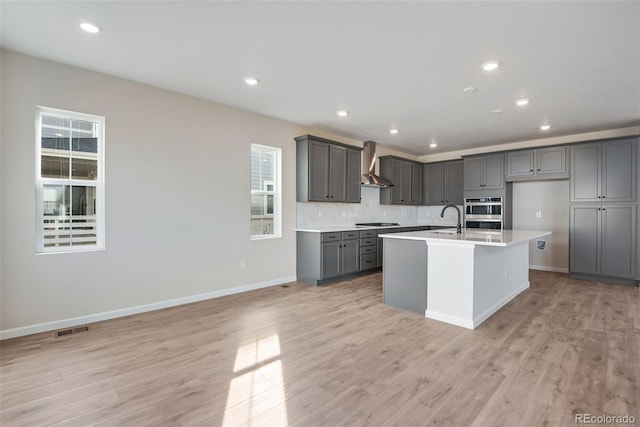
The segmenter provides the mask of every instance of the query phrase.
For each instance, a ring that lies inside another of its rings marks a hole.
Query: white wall
[[[569,225],[570,211],[569,207],[570,193],[569,180],[544,180],[546,181],[513,182],[513,228],[517,229],[553,231],[551,235],[541,238],[547,242],[547,248],[543,251],[536,249],[535,240],[530,242],[529,255],[530,267],[545,270],[563,272],[568,272],[569,260]],[[536,215],[537,211],[541,213],[540,219]]]
[[[126,315],[126,309],[203,294],[209,295],[240,287],[287,281],[295,278],[295,137],[311,131],[293,124],[129,81],[7,51],[1,51],[2,118],[0,231],[1,235],[1,296],[0,337],[7,337],[63,325],[65,319],[81,317],[71,322],[76,324],[87,316],[113,311]],[[106,116],[105,170],[106,174],[106,250],[86,253],[36,255],[35,250],[35,109],[38,105]],[[280,239],[251,241],[249,237],[249,159],[251,142],[283,148],[283,235]],[[246,259],[247,269],[240,270],[240,259]]]

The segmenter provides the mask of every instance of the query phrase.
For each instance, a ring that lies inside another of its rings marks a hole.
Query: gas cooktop
[[[401,224],[397,223],[393,223],[377,222],[373,222],[371,223],[356,223],[355,226],[358,227],[373,227],[392,226],[398,226]]]

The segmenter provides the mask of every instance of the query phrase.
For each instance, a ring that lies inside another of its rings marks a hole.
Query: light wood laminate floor
[[[0,422],[1,426],[87,425],[152,426],[166,425],[249,426],[291,425],[296,426],[414,426],[429,425],[458,426],[498,426],[575,425],[575,413],[632,415],[640,425],[640,290],[636,288],[570,280],[565,274],[530,271],[531,287],[472,332],[382,305],[380,273],[320,287],[294,283],[95,324],[88,332],[55,339],[52,332],[9,340],[0,343]]]

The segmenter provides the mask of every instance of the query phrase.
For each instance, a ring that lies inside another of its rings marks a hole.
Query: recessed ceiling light
[[[551,127],[552,126],[548,124],[544,124],[540,126],[539,129],[544,131],[545,130],[549,130]]]
[[[346,117],[348,115],[348,111],[344,110],[340,110],[336,111],[336,114],[341,117]]]
[[[504,112],[504,110],[500,109],[496,109],[490,112],[493,114],[500,114]]]
[[[463,89],[464,94],[465,93],[473,93],[477,91],[477,88],[473,87],[467,87]]]
[[[432,143],[428,146],[431,148],[435,148],[437,147],[437,143]]]
[[[244,78],[244,80],[247,85],[254,86],[258,84],[259,84],[260,80],[256,77],[250,76]]]
[[[99,25],[91,22],[85,21],[83,21],[80,25],[81,29],[89,33],[97,33],[101,31],[102,31],[102,27]]]
[[[501,66],[501,61],[497,60],[493,60],[483,63],[481,66],[484,71],[492,71],[496,69]]]
[[[529,99],[527,98],[523,98],[516,100],[516,102],[515,102],[517,106],[524,106],[528,104],[529,103]]]
[[[395,128],[393,128],[388,131],[392,134],[398,134],[399,130]]]

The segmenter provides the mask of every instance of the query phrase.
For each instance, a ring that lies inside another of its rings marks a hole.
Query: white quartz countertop
[[[430,226],[433,227],[455,227],[455,224],[426,224],[422,223],[420,224],[403,224],[391,226],[372,227],[370,226],[360,226],[356,227],[355,225],[344,226],[338,225],[313,226],[296,228],[296,231],[324,233],[325,232],[337,232],[359,230],[365,230],[372,229],[379,230],[395,228],[420,227]]]
[[[551,235],[551,231],[513,230],[491,231],[487,230],[471,229],[463,229],[462,233],[458,234],[455,228],[448,229],[384,234],[379,234],[379,237],[392,239],[419,240],[430,242],[451,243],[470,244],[492,246],[500,246],[504,247],[514,244],[539,238],[544,236]]]

